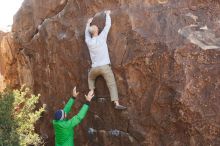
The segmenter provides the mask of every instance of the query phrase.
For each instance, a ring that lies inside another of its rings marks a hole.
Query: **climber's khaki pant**
[[[110,66],[111,65],[105,65],[101,66],[92,68],[91,69],[89,72],[88,77],[88,81],[89,89],[91,90],[95,89],[95,81],[97,77],[101,75],[102,76],[103,76],[106,82],[110,93],[111,99],[111,101],[117,101],[118,99],[118,92],[116,83],[114,75]]]

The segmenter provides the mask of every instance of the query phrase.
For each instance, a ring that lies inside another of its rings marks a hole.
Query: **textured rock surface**
[[[21,68],[25,68],[23,67],[26,66],[26,63],[21,64],[21,63],[23,59],[22,52],[19,51],[20,48],[18,44],[14,41],[13,37],[13,33],[8,33],[0,32],[0,91],[2,91],[7,85],[7,84],[12,86],[13,87],[18,87],[20,84],[21,78],[24,77],[23,75],[18,72],[22,72]],[[21,75],[20,77],[18,76]]]
[[[128,106],[128,110],[121,112],[115,111],[110,103],[108,90],[102,78],[97,79],[97,95],[101,98],[93,102],[87,118],[76,130],[76,145],[101,146],[173,146],[220,145],[220,117],[219,113],[220,107],[220,50],[220,2],[216,0],[105,0],[88,0],[84,1],[74,0],[25,0],[21,8],[14,18],[13,33],[5,34],[1,39],[0,63],[2,76],[5,78],[4,82],[15,87],[24,83],[32,87],[34,92],[42,95],[41,102],[47,104],[47,111],[40,122],[38,132],[42,134],[49,145],[53,144],[54,138],[52,126],[49,122],[53,117],[53,112],[63,106],[63,101],[67,101],[73,86],[77,85],[83,96],[88,91],[87,80],[87,71],[90,65],[89,54],[84,39],[85,24],[88,18],[96,14],[95,22],[101,29],[104,24],[104,16],[101,12],[107,9],[112,9],[112,27],[108,39],[110,56],[122,102]],[[74,109],[75,113],[81,105],[79,101]]]

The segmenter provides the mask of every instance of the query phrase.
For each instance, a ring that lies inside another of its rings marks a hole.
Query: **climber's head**
[[[98,36],[99,29],[98,28],[96,25],[92,25],[91,27],[90,25],[89,31],[92,36],[92,37],[97,36]]]
[[[57,120],[62,120],[66,118],[66,114],[64,110],[57,110],[54,115],[54,119]]]

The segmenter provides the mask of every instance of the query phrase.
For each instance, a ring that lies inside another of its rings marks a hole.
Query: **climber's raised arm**
[[[85,40],[86,42],[90,40],[91,40],[91,36],[89,32],[90,25],[93,19],[94,18],[90,18],[90,20],[89,18],[86,25],[85,34]]]
[[[107,11],[105,11],[106,16],[106,20],[104,29],[103,30],[100,34],[100,36],[104,38],[105,39],[107,39],[107,36],[109,31],[111,27],[111,19],[110,15],[111,11],[109,10]]]

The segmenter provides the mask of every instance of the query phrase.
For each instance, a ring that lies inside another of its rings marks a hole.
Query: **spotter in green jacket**
[[[65,105],[64,109],[56,111],[55,116],[55,120],[53,120],[53,125],[55,132],[55,146],[74,146],[74,129],[78,124],[79,125],[86,115],[89,108],[89,102],[87,102],[83,105],[78,114],[73,117],[70,120],[66,119],[66,115],[70,113],[71,108],[75,101],[75,100],[74,96],[72,99],[71,97],[66,105]]]

